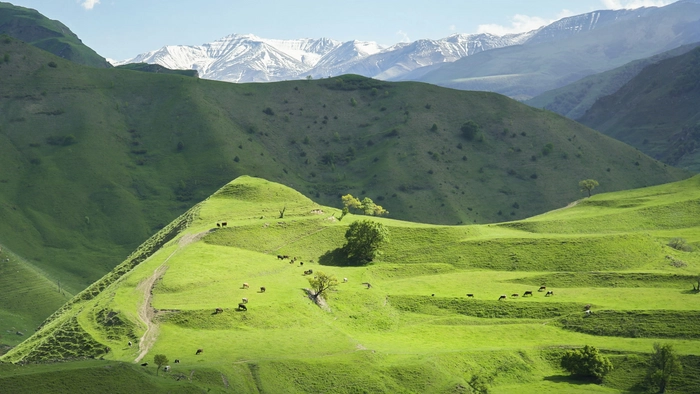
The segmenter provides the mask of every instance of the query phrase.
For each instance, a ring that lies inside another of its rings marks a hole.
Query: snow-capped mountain
[[[498,48],[556,43],[578,36],[585,36],[601,29],[609,29],[615,25],[634,24],[647,18],[652,18],[660,11],[672,6],[640,8],[633,10],[611,10],[597,11],[565,18],[530,32],[500,36],[489,34],[456,34],[439,40],[425,39],[384,47],[374,42],[347,41],[341,42],[326,38],[312,39],[280,40],[260,38],[253,35],[231,35],[216,41],[198,46],[167,46],[155,51],[139,55],[134,58],[113,64],[120,64],[141,62],[158,64],[173,69],[196,69],[202,78],[234,82],[262,82],[297,79],[309,76],[319,78],[349,73],[386,80],[414,80],[429,81],[423,77],[443,69],[450,69],[450,63],[462,63],[472,56],[482,52]],[[673,4],[688,3],[700,4],[700,0],[685,0]]]
[[[280,40],[260,38],[253,35],[230,35],[214,42],[196,46],[169,46],[112,64],[117,65],[129,63],[154,63],[173,69],[195,69],[202,78],[234,82],[262,82],[295,79],[311,76],[317,78],[349,73],[384,79],[394,78],[420,67],[453,61],[485,50],[523,43],[532,33],[524,33],[500,37],[488,34],[457,34],[438,40],[425,39],[407,43],[401,43],[385,48],[374,42],[350,41],[342,43],[328,38],[314,39]]]

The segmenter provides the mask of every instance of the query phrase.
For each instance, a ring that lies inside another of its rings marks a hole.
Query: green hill
[[[697,48],[690,52],[649,66],[615,93],[597,101],[580,121],[610,136],[636,147],[641,151],[668,164],[694,171],[700,170],[700,157],[698,151],[700,140],[700,118],[696,104],[700,96],[700,87],[698,81],[700,74],[700,49]]]
[[[27,338],[44,319],[71,298],[73,294],[67,293],[63,289],[59,290],[60,282],[53,282],[47,278],[45,274],[35,268],[5,247],[1,247],[0,252],[0,301],[0,345],[15,345]],[[0,346],[0,354],[5,352]]]
[[[571,119],[580,119],[596,101],[602,97],[610,95],[616,92],[645,68],[650,65],[669,58],[679,56],[688,52],[700,45],[696,43],[682,46],[672,50],[644,59],[636,60],[618,68],[586,77],[569,85],[546,92],[523,102],[534,107],[546,109],[558,113]]]
[[[50,52],[58,56],[80,64],[96,67],[107,68],[112,67],[106,60],[84,44],[68,27],[58,21],[48,19],[36,10],[17,6],[10,3],[0,2],[0,35],[5,34]]]
[[[338,222],[338,209],[321,206],[288,187],[255,178],[240,176],[156,234],[112,272],[81,293],[48,320],[38,332],[4,356],[2,361],[24,362],[83,357],[98,357],[126,363],[152,361],[155,354],[165,354],[172,369],[154,378],[155,368],[149,364],[142,374],[163,384],[185,378],[179,387],[185,391],[190,383],[215,392],[315,392],[333,388],[334,392],[461,392],[476,374],[491,382],[493,392],[584,392],[628,390],[643,384],[644,364],[654,342],[674,344],[686,369],[672,381],[672,392],[697,392],[699,342],[695,323],[700,315],[695,292],[690,291],[700,269],[700,253],[666,246],[672,238],[682,237],[693,250],[700,246],[700,177],[666,185],[592,196],[569,207],[521,221],[469,226],[439,226],[373,218],[390,229],[390,240],[379,259],[369,266],[342,266],[336,248],[342,246],[347,225],[364,217],[350,214]],[[603,381],[606,388],[569,380],[557,366],[564,348],[588,344],[597,346],[610,356],[617,369]],[[344,278],[322,309],[305,295],[307,268]],[[30,367],[22,378],[0,370],[0,379],[22,389],[47,372]],[[556,295],[547,297],[536,289],[543,284]],[[236,310],[241,298],[248,297],[247,311]],[[296,263],[278,259],[277,255],[296,256]],[[589,303],[594,314],[587,318],[582,310]],[[533,291],[533,297],[512,297],[527,290]],[[281,204],[287,207],[284,218],[278,218]],[[224,229],[214,225],[226,220]],[[240,288],[245,281],[251,289]]]

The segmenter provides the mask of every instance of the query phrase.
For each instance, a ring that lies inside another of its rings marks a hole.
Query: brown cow
[[[515,293],[510,296],[514,298],[519,297],[519,294],[517,293]]]
[[[249,284],[247,283],[243,283],[242,288],[243,289],[247,289],[249,288]]]
[[[215,310],[215,314],[218,314],[223,313],[224,310],[221,308],[216,308]]]

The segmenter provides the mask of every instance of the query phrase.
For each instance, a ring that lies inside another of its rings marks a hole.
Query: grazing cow
[[[266,289],[265,287],[260,287],[260,293],[265,293]]]
[[[203,349],[201,348],[199,349],[197,349],[196,354],[196,355],[200,355],[199,354],[203,353]]]
[[[242,288],[243,289],[247,289],[249,288],[249,284],[247,283],[243,283]]]
[[[179,364],[180,362],[180,360],[179,359],[175,359],[174,362],[174,363]]]
[[[223,309],[221,308],[216,308],[215,313],[216,314],[218,314],[223,313]]]
[[[148,365],[148,363],[146,362],[144,363],[143,363],[140,365],[144,367]]]
[[[132,346],[132,342],[130,340],[128,343],[129,348],[130,347]]]
[[[227,227],[227,222],[222,222],[221,225],[221,227]]]
[[[515,293],[510,296],[514,298],[519,297],[519,295],[520,294]]]
[[[541,292],[546,290],[546,286],[541,286],[538,290],[538,292]]]
[[[526,291],[523,293],[523,297],[528,296],[533,296],[533,295],[532,291]]]
[[[366,286],[368,290],[369,289],[371,288],[371,284],[368,282],[363,282],[362,284]]]
[[[584,306],[584,310],[587,311],[589,311],[591,308],[591,304],[588,304]]]
[[[469,298],[474,298],[474,294],[472,293],[468,293],[465,295]]]
[[[241,311],[247,311],[247,308],[245,304],[243,303],[239,303],[238,305],[238,309]]]
[[[302,262],[300,262],[300,266],[303,266],[305,264]]]
[[[294,264],[294,261],[290,260],[289,264],[291,265]]]
[[[585,313],[585,317],[587,317],[591,315],[592,313],[593,312],[589,309],[590,310],[586,310]]]
[[[349,282],[348,281],[348,278],[344,278],[343,281],[345,283]]]
[[[501,295],[498,300],[500,301],[501,300],[506,300],[507,298],[507,296],[505,295]]]
[[[170,370],[170,366],[164,366],[163,370],[165,371],[163,372],[169,372]]]
[[[216,223],[217,228],[220,228],[220,223]]]
[[[544,295],[547,297],[552,296],[554,295],[553,291],[546,291],[548,292]]]
[[[242,303],[246,304],[248,303],[248,299],[246,298],[242,298]]]
[[[283,260],[285,258],[281,255],[277,255],[277,257],[279,260]]]
[[[433,293],[430,295],[433,297],[436,295]]]

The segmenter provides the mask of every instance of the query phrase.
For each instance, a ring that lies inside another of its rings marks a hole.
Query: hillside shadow
[[[547,376],[543,378],[543,380],[556,383],[563,383],[577,385],[588,385],[596,383],[593,380],[587,379],[576,378],[568,375],[550,375],[552,376]]]
[[[342,247],[327,251],[319,257],[318,261],[320,265],[329,266],[336,266],[340,267],[345,266],[350,266],[350,260]]]
[[[341,267],[348,266],[359,266],[366,265],[367,262],[354,258],[348,256],[344,248],[335,248],[337,249],[330,250],[326,252],[320,256],[318,261],[320,265]]]

